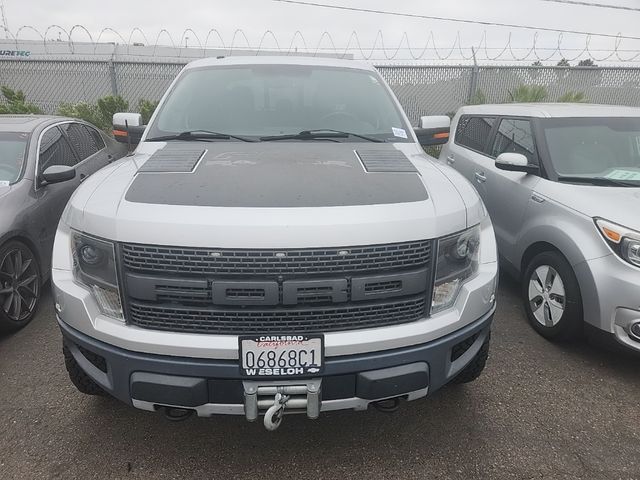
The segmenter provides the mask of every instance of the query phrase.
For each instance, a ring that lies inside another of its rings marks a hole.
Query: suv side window
[[[94,137],[85,126],[78,123],[67,123],[60,126],[63,132],[64,132],[78,154],[80,162],[91,156],[98,152],[99,148]]]
[[[463,115],[459,120],[455,136],[455,143],[480,153],[484,153],[487,140],[489,137],[495,121],[495,117],[489,117],[471,116]]]
[[[47,168],[54,165],[67,166],[74,167],[77,163],[76,157],[70,146],[66,139],[62,134],[58,127],[52,127],[43,134],[40,141],[39,162],[39,172],[43,172]]]
[[[506,118],[501,120],[491,150],[491,156],[495,158],[502,153],[519,153],[525,155],[531,164],[537,164],[536,153],[533,134],[530,121],[525,119],[510,119]]]

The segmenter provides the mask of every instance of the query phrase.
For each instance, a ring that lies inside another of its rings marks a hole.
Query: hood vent
[[[169,144],[164,147],[153,154],[138,171],[140,173],[188,173],[194,170],[198,162],[206,152],[206,149],[196,145],[174,144]]]
[[[370,173],[417,173],[417,170],[405,154],[397,150],[384,149],[386,150],[359,150],[355,152],[362,163],[366,171]]]

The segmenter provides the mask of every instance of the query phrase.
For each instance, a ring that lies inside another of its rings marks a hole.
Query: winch
[[[264,415],[264,425],[267,430],[273,431],[277,429],[282,422],[285,413],[306,413],[308,418],[315,419],[320,415],[321,399],[320,395],[321,387],[321,379],[316,380],[292,381],[258,382],[247,381],[243,382],[244,390],[244,399],[245,416],[248,421],[255,421],[260,414]]]

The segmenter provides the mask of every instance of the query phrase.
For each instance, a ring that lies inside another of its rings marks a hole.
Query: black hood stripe
[[[172,149],[156,157],[152,169],[145,168],[152,157],[140,170],[126,194],[126,200],[132,202],[169,205],[225,207],[276,208],[345,206],[387,204],[423,201],[428,197],[420,176],[407,157],[389,144],[372,147],[360,153],[371,162],[366,170],[362,158],[355,154],[353,144],[295,142],[279,143],[249,144],[230,142],[207,143],[205,152],[201,144],[184,153],[189,158],[183,162]],[[166,157],[174,169],[157,164]],[[198,163],[197,152],[204,152],[202,158]],[[176,172],[175,167],[184,167],[183,173]],[[196,169],[189,174],[188,164]],[[392,169],[397,158],[397,169]],[[159,175],[155,172],[169,172]]]

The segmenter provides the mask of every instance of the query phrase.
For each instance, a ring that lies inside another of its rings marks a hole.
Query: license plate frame
[[[320,375],[324,369],[324,335],[320,334],[306,335],[296,335],[284,334],[278,335],[270,334],[268,335],[244,335],[238,337],[238,350],[239,354],[238,365],[242,377],[258,379],[312,377]],[[271,351],[276,352],[274,357],[268,355]],[[287,352],[295,352],[295,361],[292,354]],[[253,354],[252,358],[248,356],[249,352]]]

